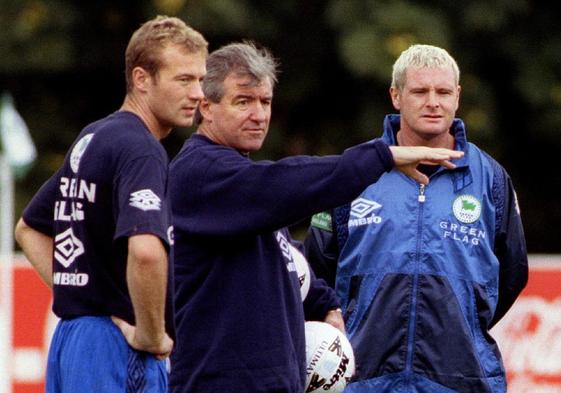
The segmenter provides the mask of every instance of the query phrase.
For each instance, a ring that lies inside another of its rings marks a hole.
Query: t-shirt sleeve
[[[126,164],[120,172],[114,184],[114,197],[116,201],[115,221],[116,221],[115,239],[142,234],[152,234],[161,238],[169,246],[168,231],[170,220],[169,206],[166,196],[167,167],[156,157],[149,156],[135,159]]]
[[[32,228],[48,236],[53,237],[54,233],[53,223],[55,203],[57,192],[58,177],[56,173],[50,179],[45,182],[24,210],[22,217],[26,224]]]

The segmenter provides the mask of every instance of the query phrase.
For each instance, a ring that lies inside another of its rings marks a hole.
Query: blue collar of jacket
[[[464,122],[458,118],[454,118],[450,131],[455,139],[455,150],[459,150],[464,152],[464,157],[454,161],[457,167],[449,172],[451,172],[454,185],[454,189],[456,192],[462,189],[472,183],[471,172],[469,168],[469,160],[468,153],[469,153],[467,137]],[[384,132],[382,138],[388,145],[397,145],[396,135],[400,128],[400,114],[387,114],[384,120],[383,127]],[[442,168],[437,172],[448,169]]]

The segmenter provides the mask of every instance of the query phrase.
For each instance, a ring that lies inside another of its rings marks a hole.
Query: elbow
[[[149,268],[154,267],[162,263],[162,258],[160,254],[149,250],[137,250],[134,252],[129,253],[129,258],[135,262],[139,267]]]
[[[161,242],[160,239],[152,235],[138,235],[130,238],[128,247],[129,259],[133,260],[137,265],[148,267],[153,266],[157,266],[163,263],[167,264],[167,254],[164,247]]]
[[[22,218],[20,218],[16,225],[14,232],[14,237],[16,241],[21,247],[24,242],[25,236],[25,235],[29,230],[30,228],[25,222]]]

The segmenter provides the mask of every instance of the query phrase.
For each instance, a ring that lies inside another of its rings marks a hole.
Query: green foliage
[[[447,24],[440,22],[444,19],[440,12],[427,7],[409,4],[400,1],[352,2],[341,0],[334,0],[328,11],[330,24],[337,30],[339,51],[343,61],[353,72],[360,76],[371,76],[383,81],[387,80],[394,62],[401,52],[414,43],[429,43],[447,48],[449,33],[447,29]]]
[[[159,14],[177,15],[202,32],[208,39],[211,50],[229,42],[250,39],[270,48],[281,63],[280,82],[275,93],[273,121],[265,148],[255,158],[276,159],[288,154],[334,154],[351,145],[380,135],[384,113],[393,112],[388,93],[392,65],[399,53],[413,43],[426,43],[444,47],[456,58],[461,70],[461,103],[458,114],[467,124],[469,138],[497,158],[509,171],[517,188],[531,252],[561,252],[556,229],[561,225],[561,213],[557,201],[561,186],[555,159],[561,151],[561,40],[560,13],[544,3],[525,0],[468,0],[461,2],[438,0],[287,0],[272,2],[257,0],[140,0],[133,3],[123,0],[72,1],[64,0],[0,0],[0,90],[11,91],[38,147],[39,161],[26,179],[18,184],[18,207],[19,211],[39,186],[59,166],[67,148],[84,125],[117,109],[124,95],[123,53],[131,33],[145,20]],[[163,142],[170,155],[174,155],[192,130],[179,130]]]
[[[3,4],[0,14],[0,43],[2,47],[2,57],[0,61],[0,71],[19,73],[26,70],[44,70],[50,73],[54,70],[67,69],[73,65],[71,37],[68,36],[71,27],[75,22],[75,15],[72,8],[57,2],[37,1],[14,1]]]

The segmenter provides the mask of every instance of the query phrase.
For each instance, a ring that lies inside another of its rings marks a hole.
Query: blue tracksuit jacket
[[[335,209],[329,232],[329,217],[324,215],[320,227],[313,227],[307,240],[308,258],[317,275],[331,281],[336,272],[336,291],[342,302],[348,333],[355,352],[357,369],[354,381],[345,392],[456,392],[493,393],[506,391],[505,373],[498,347],[489,333],[490,327],[499,320],[510,307],[526,283],[528,271],[524,236],[514,190],[506,172],[498,163],[467,140],[463,122],[457,118],[452,127],[457,149],[466,152],[453,171],[440,167],[430,178],[430,184],[424,187],[394,169],[366,189],[349,205]],[[390,115],[385,119],[383,139],[390,144],[396,144],[395,134],[399,128],[399,115]]]

